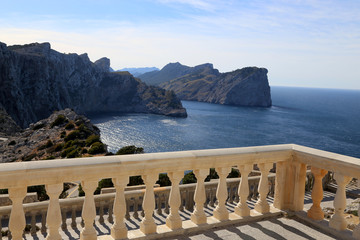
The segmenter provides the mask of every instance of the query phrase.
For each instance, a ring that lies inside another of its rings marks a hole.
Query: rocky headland
[[[103,155],[107,153],[106,145],[103,144],[100,139],[100,130],[94,125],[85,116],[76,114],[72,109],[66,109],[65,110],[57,111],[47,118],[31,124],[28,129],[14,131],[8,136],[6,141],[0,141],[0,163],[19,161],[28,161],[78,157],[96,155],[100,154]]]
[[[163,114],[168,116],[187,117],[186,111],[182,106],[180,101],[173,92],[164,90],[158,87],[148,86],[127,72],[110,72],[110,60],[106,58],[100,59],[94,63],[89,60],[87,54],[62,54],[50,48],[50,43],[36,43],[25,45],[8,46],[0,42],[0,109],[4,109],[20,127],[27,128],[29,124],[48,117],[53,111],[70,108],[81,114],[115,112],[129,112]]]
[[[272,104],[270,88],[267,76],[267,69],[255,67],[248,67],[225,73],[221,73],[209,63],[200,65],[193,67],[184,66],[179,63],[170,63],[159,71],[150,72],[139,76],[140,79],[149,84],[155,84],[167,90],[172,90],[180,99],[184,100],[205,102],[230,105],[258,107],[270,107]]]

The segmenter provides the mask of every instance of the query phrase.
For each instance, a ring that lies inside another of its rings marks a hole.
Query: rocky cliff
[[[182,76],[160,84],[160,86],[167,90],[173,90],[179,98],[185,100],[206,102],[231,105],[247,106],[270,107],[272,103],[269,84],[267,76],[267,68],[248,67],[231,72],[225,73],[220,73],[210,64],[206,64],[197,66],[191,69],[191,73]]]
[[[107,153],[106,146],[100,141],[100,130],[94,125],[85,116],[79,115],[70,109],[65,109],[54,113],[47,118],[41,120],[36,123],[30,124],[30,127],[20,132],[14,133],[5,141],[0,141],[0,163],[18,161],[28,161],[49,159],[70,158],[95,155],[99,154],[103,155]]]
[[[195,74],[201,72],[203,72],[205,68],[206,69],[216,72],[215,74],[216,74],[220,73],[215,69],[213,69],[213,65],[209,63],[204,64],[193,67],[186,66],[181,64],[178,62],[174,63],[170,63],[165,66],[160,70],[162,71],[154,71],[143,74],[139,76],[138,77],[143,81],[149,85],[155,85],[153,86],[161,85],[159,84],[181,77],[190,74]]]
[[[70,108],[81,114],[87,113],[116,112],[136,112],[161,114],[175,116],[186,117],[186,111],[182,106],[180,100],[172,93],[156,87],[150,87],[126,72],[114,73],[109,72],[109,61],[105,58],[93,63],[89,59],[87,54],[63,54],[51,49],[49,43],[8,46],[0,42],[0,103],[11,117],[22,127],[26,127],[31,123],[47,117],[55,110]]]

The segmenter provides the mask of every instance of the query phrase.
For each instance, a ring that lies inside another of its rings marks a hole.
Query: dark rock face
[[[7,113],[0,105],[0,137],[4,137],[9,136],[21,131],[21,129]]]
[[[11,117],[22,127],[26,127],[31,123],[47,117],[55,110],[70,108],[81,114],[92,112],[136,112],[162,114],[173,116],[186,117],[186,111],[182,106],[180,100],[174,95],[158,88],[148,86],[128,73],[112,73],[107,70],[110,65],[108,59],[99,59],[96,64],[91,62],[86,54],[79,55],[75,54],[62,54],[51,49],[49,43],[37,43],[20,46],[8,46],[0,42],[0,103]]]
[[[154,71],[143,74],[139,76],[138,77],[147,84],[156,86],[168,81],[184,76],[190,74],[195,74],[201,72],[202,72],[206,69],[211,71],[209,72],[215,71],[217,75],[218,73],[217,69],[213,69],[213,65],[209,63],[204,64],[193,67],[189,67],[181,64],[178,62],[174,63],[170,63],[165,66],[160,70],[162,71]]]
[[[202,65],[192,68],[198,70],[191,73],[163,83],[159,85],[167,90],[173,90],[179,98],[185,100],[206,102],[231,105],[246,106],[269,107],[272,105],[270,90],[267,75],[267,68],[248,67],[231,72],[225,73],[220,73],[209,64],[206,65]]]
[[[99,68],[105,72],[111,72],[110,63],[110,59],[109,59],[105,57],[102,58],[94,62],[95,65],[99,67]]]

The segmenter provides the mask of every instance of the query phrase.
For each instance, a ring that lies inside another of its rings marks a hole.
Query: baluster
[[[142,177],[146,186],[145,195],[144,193],[143,203],[142,207],[144,212],[144,217],[141,222],[140,225],[140,229],[144,234],[148,234],[155,233],[156,231],[156,226],[155,222],[153,218],[153,214],[155,207],[154,187],[153,187],[155,183],[158,178],[158,175],[154,173],[150,174],[144,175]]]
[[[252,165],[244,165],[238,167],[239,171],[240,171],[241,175],[240,185],[238,189],[239,201],[237,205],[234,209],[234,212],[238,215],[243,217],[251,215],[250,214],[250,209],[247,204],[247,200],[249,195],[249,189],[248,176],[252,169]]]
[[[360,222],[355,228],[353,231],[353,235],[352,233],[353,238],[358,239],[360,239]],[[358,212],[358,216],[360,213],[360,205],[359,203]],[[358,180],[359,182],[359,179]],[[360,219],[360,216],[359,217]]]
[[[114,205],[112,201],[109,201],[108,208],[108,219],[109,223],[113,223],[113,207]],[[127,211],[126,202],[124,199],[125,203],[124,202],[125,206],[125,215]],[[125,194],[124,197],[125,199]]]
[[[219,177],[218,188],[217,186],[216,196],[218,200],[218,204],[215,209],[213,213],[213,216],[217,219],[221,221],[226,220],[229,218],[229,213],[227,209],[226,208],[226,200],[228,196],[226,180],[227,176],[231,170],[232,169],[227,167],[223,167],[221,168],[216,168],[216,172],[218,173]]]
[[[114,209],[113,209],[115,221],[111,229],[111,235],[114,239],[118,239],[127,238],[127,229],[125,224],[124,219],[126,212],[126,203],[124,191],[128,181],[128,176],[120,176],[118,177],[113,179],[113,181],[115,185],[116,193],[114,203]]]
[[[66,218],[67,214],[67,210],[68,209],[65,208],[61,209],[61,217],[62,221],[61,225],[61,229],[65,231],[67,229]]]
[[[210,187],[209,190],[209,206],[214,208],[215,207],[215,203],[216,199],[215,201],[216,197],[215,199],[217,189],[212,187]],[[205,206],[203,207],[206,207],[206,203]]]
[[[133,209],[134,209],[133,217],[137,219],[139,218],[138,213],[139,210],[138,205],[139,207],[137,197],[134,197],[133,201],[134,203]]]
[[[172,184],[170,192],[169,202],[170,208],[170,213],[166,219],[166,225],[171,229],[177,229],[182,227],[182,221],[179,212],[179,207],[181,203],[180,193],[179,188],[179,183],[183,177],[184,175],[183,171],[178,171],[176,172],[170,172],[168,175]]]
[[[31,216],[31,221],[30,226],[31,224],[30,234],[32,235],[36,235],[36,218],[37,212],[33,211],[30,212]]]
[[[76,220],[76,206],[72,206],[71,211],[71,226],[72,228],[76,228],[77,225]]]
[[[195,209],[193,213],[191,215],[191,221],[198,225],[201,224],[205,224],[207,221],[206,216],[204,210],[204,203],[206,199],[205,192],[204,181],[208,173],[208,170],[204,169],[199,169],[194,171],[195,177],[197,178],[197,182],[195,192],[194,198],[195,204]]]
[[[157,206],[157,211],[158,215],[162,215],[162,196],[161,192],[157,192],[156,194],[155,192],[155,198],[157,201],[156,200],[157,204],[156,204]]]
[[[325,175],[326,175],[327,171],[325,170],[314,167],[311,167],[311,171],[314,176],[315,180],[313,187],[311,196],[312,196],[313,205],[311,207],[307,213],[307,216],[312,219],[316,220],[320,220],[324,219],[324,213],[321,208],[320,204],[323,198],[323,191],[322,180]]]
[[[61,193],[63,189],[63,185],[62,183],[60,184],[56,184],[46,185],[46,191],[50,198],[46,220],[47,218],[47,224],[49,231],[46,239],[49,240],[61,240],[61,235],[59,234],[59,230],[61,223],[62,219],[61,216],[61,212],[59,202],[59,196]]]
[[[96,211],[94,199],[94,194],[93,194],[95,190],[98,185],[98,181],[82,181],[81,185],[83,186],[83,189],[85,193],[85,197],[82,210],[82,216],[84,223],[84,227],[81,232],[80,236],[80,240],[96,240],[97,238],[97,234],[95,229],[93,225],[94,224],[94,220],[96,216]]]
[[[41,233],[44,234],[45,234],[47,230],[46,225],[46,219],[47,211],[42,211],[41,214]]]
[[[352,178],[338,173],[335,173],[334,177],[337,183],[337,188],[336,195],[334,201],[334,205],[335,213],[330,220],[329,225],[333,228],[337,230],[345,230],[347,226],[347,224],[344,215],[344,210],[346,207],[346,197],[345,186],[349,183]]]
[[[180,192],[180,205],[179,209],[180,211],[184,211],[184,200],[186,205],[186,192],[182,189]],[[171,197],[171,192],[170,195]]]
[[[169,214],[169,193],[167,190],[164,194],[165,206],[164,212],[167,214]]]
[[[98,220],[100,224],[103,224],[104,222],[104,201],[100,201],[99,206],[99,220]]]
[[[266,199],[267,196],[269,191],[268,178],[268,174],[273,165],[272,163],[263,163],[258,165],[261,172],[261,176],[259,186],[258,191],[260,195],[258,200],[254,208],[257,212],[262,213],[266,213],[270,211],[270,207]]]
[[[130,220],[130,211],[131,199],[126,199],[126,211],[125,218],[128,220]],[[135,207],[134,208],[135,210]]]
[[[10,218],[9,223],[9,230],[11,231],[12,239],[16,240],[21,239],[22,239],[23,231],[26,225],[25,216],[22,204],[27,192],[27,188],[25,185],[24,187],[10,188],[8,189],[9,193],[9,198],[10,198],[12,202],[12,206]]]

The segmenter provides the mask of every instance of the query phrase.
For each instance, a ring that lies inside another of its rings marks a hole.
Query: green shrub
[[[45,160],[49,160],[56,159],[56,157],[51,155],[52,156],[48,156],[46,159],[45,157]]]
[[[105,148],[104,144],[99,142],[96,142],[92,144],[90,149],[88,151],[89,154],[96,154],[105,153]]]
[[[61,153],[61,157],[64,158],[71,152],[77,148],[76,146],[70,146],[72,147],[65,148]]]
[[[60,144],[56,144],[54,148],[54,151],[57,152],[61,151],[63,149],[64,145],[63,143],[58,143]]]
[[[8,189],[0,189],[0,194],[8,194]]]
[[[167,174],[166,173],[163,173],[159,174],[159,180],[155,183],[158,184],[162,187],[165,186],[171,186],[171,182]]]
[[[86,148],[84,148],[81,150],[81,154],[85,154],[89,152],[88,151]]]
[[[77,119],[75,122],[76,127],[77,126],[81,126],[79,125],[84,124],[84,121],[82,119]]]
[[[64,115],[60,114],[61,115],[58,115],[56,119],[51,123],[51,128],[53,128],[53,127],[61,125],[67,122],[68,122],[68,121]]]
[[[85,196],[85,192],[84,192],[82,187],[80,183],[79,185],[78,190],[79,193],[79,197],[84,196]]]
[[[185,175],[182,181],[183,184],[196,183],[197,181],[195,176],[193,172],[192,171],[186,174]]]
[[[50,140],[48,140],[45,146],[47,147],[45,148],[48,148],[52,146],[53,146],[53,142]]]
[[[214,168],[210,168],[210,172],[208,176],[205,178],[205,182],[209,182],[211,178],[212,179],[219,179],[219,177],[217,173]]]
[[[80,132],[80,138],[82,139],[86,139],[93,134],[92,133],[84,124],[81,124],[78,128],[78,129]]]
[[[66,157],[69,158],[75,158],[79,156],[79,154],[78,149],[75,149],[67,153]]]
[[[141,177],[142,176],[132,176],[129,178],[129,182],[128,186],[143,185],[144,183]]]
[[[71,140],[76,140],[74,139],[80,138],[80,132],[79,130],[75,130],[73,131],[72,131],[66,136],[64,140],[66,141],[64,142],[67,142]]]
[[[8,145],[8,146],[13,145],[15,145],[17,143],[13,140],[9,142]]]
[[[238,169],[236,169],[232,168],[231,171],[227,177],[228,178],[236,178],[240,177],[240,173]]]
[[[61,138],[64,138],[66,135],[66,131],[62,131],[60,135]]]
[[[38,124],[33,127],[33,130],[37,130],[42,128],[46,125],[43,123],[42,124]]]
[[[86,140],[85,143],[86,146],[90,146],[94,143],[96,142],[100,142],[100,136],[94,135],[89,136]]]
[[[75,128],[74,124],[70,122],[65,126],[66,131],[67,130],[71,130]]]
[[[123,147],[116,152],[116,155],[122,155],[133,154],[137,154],[144,153],[144,149],[140,147],[137,147],[133,145],[129,145],[131,146],[127,146]]]
[[[34,152],[33,154],[31,154],[23,158],[23,161],[30,161],[37,156]]]

